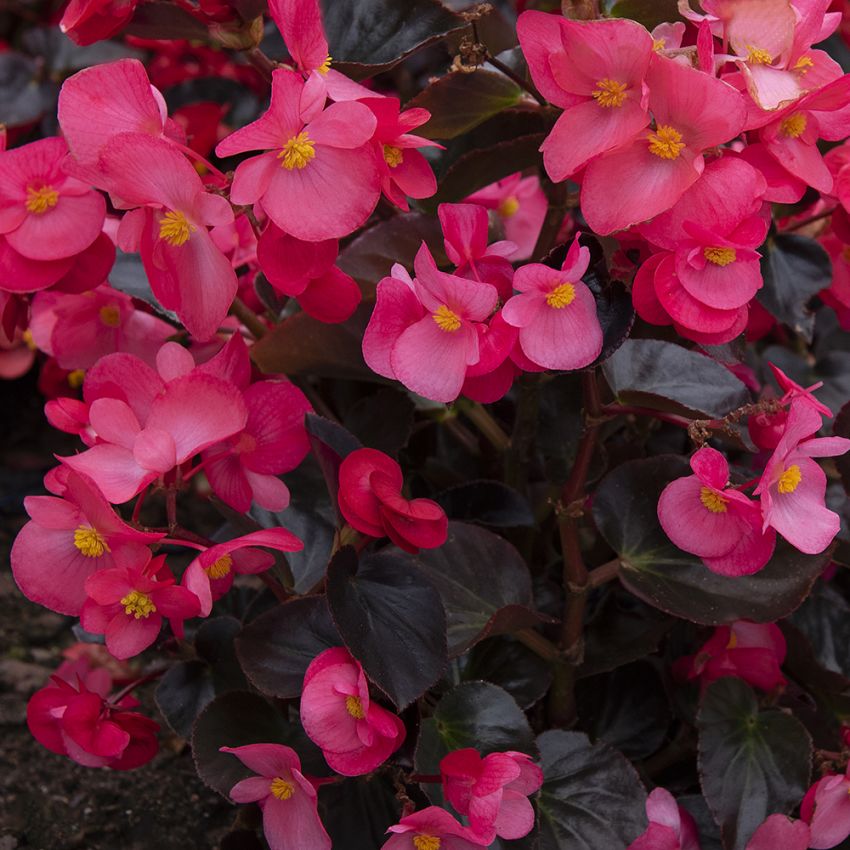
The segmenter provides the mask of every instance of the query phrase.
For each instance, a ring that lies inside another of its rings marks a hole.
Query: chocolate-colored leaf
[[[350,778],[319,788],[319,813],[331,838],[332,846],[352,850],[375,850],[386,841],[388,828],[399,821],[401,814],[401,804],[397,796],[391,777],[385,774],[366,777]]]
[[[204,707],[214,699],[215,691],[208,665],[202,661],[194,661],[179,662],[170,668],[158,683],[155,693],[156,704],[168,724],[175,733],[184,738],[189,738],[195,720]]]
[[[466,520],[496,527],[532,527],[535,522],[533,512],[527,498],[500,481],[474,481],[451,488],[440,493],[435,498],[451,519]]]
[[[548,691],[552,681],[552,670],[549,664],[517,640],[499,636],[482,641],[471,650],[462,672],[464,680],[483,680],[497,685],[507,691],[523,709],[529,708],[541,699]]]

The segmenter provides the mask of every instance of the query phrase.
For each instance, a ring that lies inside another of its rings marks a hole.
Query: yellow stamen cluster
[[[726,647],[727,650],[736,648],[738,644],[738,639],[734,632],[730,628],[730,635]]]
[[[282,160],[281,166],[287,170],[304,169],[315,156],[315,143],[310,139],[307,131],[302,131],[287,141],[277,156]]]
[[[22,339],[28,349],[35,352],[38,348],[34,341],[33,337],[32,332],[28,327],[22,334]]]
[[[626,98],[626,84],[607,78],[597,81],[597,87],[592,93],[593,97],[601,107],[608,108],[617,107],[621,107]]]
[[[666,39],[663,38],[659,39],[653,39],[653,50],[656,52],[660,52],[665,49],[666,45]]]
[[[118,327],[121,322],[120,309],[115,305],[106,305],[100,309],[99,314],[100,321],[105,325],[109,327]]]
[[[25,204],[27,210],[31,213],[41,215],[57,205],[59,198],[58,192],[48,185],[43,185],[37,188],[31,185],[27,187],[27,198]]]
[[[442,841],[440,837],[427,834],[416,834],[412,840],[415,850],[440,850]]]
[[[273,796],[280,800],[288,800],[293,794],[295,789],[294,784],[280,777],[275,777],[270,784],[270,791]]]
[[[233,564],[232,557],[228,554],[224,554],[209,566],[206,571],[210,579],[221,579],[227,576],[230,572]]]
[[[85,371],[81,369],[71,370],[67,376],[68,385],[73,389],[77,389],[83,384],[85,377]]]
[[[439,307],[431,316],[440,329],[446,332],[455,332],[460,329],[462,323],[460,317],[445,304]]]
[[[160,222],[159,238],[166,241],[170,246],[177,247],[184,245],[189,240],[191,233],[197,230],[196,226],[191,224],[183,213],[179,211],[170,211],[165,213]]]
[[[328,54],[323,63],[316,69],[320,74],[325,75],[329,70],[331,66],[332,62],[332,58],[330,54]]]
[[[120,602],[128,616],[132,616],[136,619],[147,619],[151,614],[156,612],[156,607],[150,596],[142,592],[136,590],[132,590],[120,600]]]
[[[679,132],[669,125],[659,125],[656,129],[655,133],[651,133],[648,137],[649,145],[649,149],[651,153],[663,159],[674,160],[678,158],[682,150],[686,145],[682,140],[682,136]]]
[[[700,500],[703,505],[709,512],[717,514],[727,512],[727,499],[707,487],[702,487],[700,491]]]
[[[786,137],[795,139],[802,135],[807,126],[807,116],[803,113],[796,113],[782,120],[780,127],[782,134]]]
[[[714,265],[724,267],[730,264],[736,260],[736,250],[728,247],[706,247],[703,252],[705,258]]]
[[[762,65],[767,65],[771,64],[773,60],[771,54],[767,51],[756,47],[752,45],[747,45],[748,57],[748,61],[753,64]]]
[[[395,168],[402,164],[404,159],[402,150],[400,148],[389,145],[383,145],[383,156],[385,161],[390,168]]]
[[[815,64],[812,58],[808,56],[802,56],[797,61],[793,67],[793,69],[802,75],[806,74]]]
[[[780,494],[789,494],[794,492],[797,488],[802,480],[802,476],[800,468],[797,464],[793,464],[786,469],[779,478],[778,485],[778,490]]]
[[[96,530],[90,527],[80,526],[74,531],[74,545],[83,556],[93,558],[102,556],[106,552],[111,551],[104,537]]]
[[[521,206],[518,200],[515,196],[509,196],[502,201],[499,206],[497,212],[503,218],[509,218],[515,215]]]
[[[575,288],[571,283],[567,282],[559,285],[546,295],[546,301],[547,305],[555,309],[563,309],[572,303],[575,297]]]
[[[366,717],[360,698],[356,696],[350,695],[346,697],[345,704],[348,714],[356,720],[362,720]]]

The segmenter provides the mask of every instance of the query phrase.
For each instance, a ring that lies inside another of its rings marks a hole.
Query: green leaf
[[[507,76],[480,68],[471,73],[456,71],[436,80],[406,104],[405,108],[426,108],[431,114],[429,121],[417,129],[417,133],[429,139],[452,139],[474,128],[489,118],[505,109],[516,105],[524,95],[522,89]]]
[[[703,793],[721,828],[724,844],[728,850],[744,850],[747,841],[769,814],[790,813],[799,803],[808,788],[812,753],[811,739],[802,724],[791,715],[776,709],[760,711],[754,691],[738,678],[722,678],[707,687],[697,721],[699,732],[699,766]]]
[[[758,299],[773,316],[801,335],[810,343],[814,326],[814,316],[807,308],[808,302],[816,293],[830,285],[832,278],[832,268],[830,259],[825,249],[812,238],[794,234],[781,233],[768,239],[763,254],[761,266],[765,285],[758,295]]]
[[[749,392],[743,383],[725,367],[708,357],[675,344],[657,340],[626,340],[603,366],[604,374],[613,392],[622,403],[687,414],[695,414],[710,418],[719,418],[750,401]]]
[[[681,20],[677,5],[677,0],[617,0],[613,2],[609,0],[607,13],[613,17],[627,18],[639,22],[648,29],[652,29],[663,22],[675,22]]]
[[[358,559],[354,549],[347,546],[338,551],[327,569],[327,597],[332,616],[347,647],[361,664],[368,678],[389,697],[400,710],[406,707],[438,681],[447,666],[446,619],[438,592],[410,557],[401,552],[386,550]]]
[[[603,743],[592,744],[584,733],[550,730],[538,738],[544,781],[537,803],[538,826],[529,836],[511,845],[522,850],[597,850],[623,850],[645,830],[647,821],[644,810],[646,794],[635,770],[624,757]]]
[[[814,582],[829,561],[829,551],[818,555],[804,555],[783,541],[779,541],[775,554],[764,569],[752,576],[726,577],[712,573],[699,558],[677,549],[662,530],[657,517],[658,498],[668,482],[692,473],[684,458],[667,455],[624,463],[603,480],[594,498],[593,513],[599,531],[622,560],[620,579],[629,590],[651,605],[675,616],[706,625],[719,625],[739,619],[748,619],[757,622],[772,622],[790,614],[809,593]]]
[[[437,549],[423,550],[416,556],[416,562],[439,592],[447,617],[449,654],[453,657],[459,655],[485,637],[508,633],[538,624],[543,618],[534,611],[530,573],[523,559],[512,545],[491,531],[462,522],[450,522],[447,542]]]
[[[236,651],[243,670],[252,684],[265,694],[280,698],[296,698],[300,696],[306,669],[315,657],[328,648],[340,646],[342,642],[333,623],[324,597],[313,596],[294,599],[262,614],[243,628],[236,640]]]

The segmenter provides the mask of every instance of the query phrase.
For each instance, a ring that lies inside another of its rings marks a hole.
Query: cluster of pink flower
[[[757,414],[748,424],[750,434],[761,449],[771,452],[759,478],[739,486],[731,486],[728,462],[721,453],[710,447],[702,447],[691,458],[692,474],[667,484],[658,501],[658,519],[671,541],[685,551],[700,557],[708,568],[723,575],[734,576],[752,574],[762,569],[773,554],[777,532],[803,553],[812,554],[823,552],[838,533],[841,518],[825,506],[826,475],[813,458],[842,455],[850,449],[850,440],[840,437],[813,437],[823,425],[823,415],[832,416],[832,412],[812,395],[812,388],[801,388],[774,365],[773,372],[785,393],[781,400],[781,408],[774,414]],[[741,492],[754,484],[756,500]]]
[[[383,846],[389,850],[467,850],[490,845],[497,836],[508,840],[524,837],[534,826],[534,812],[528,797],[539,789],[544,779],[541,771],[526,754],[512,751],[491,753],[483,758],[474,748],[451,752],[440,761],[441,780],[446,798],[458,813],[469,817],[469,826],[462,826],[449,812],[435,805],[405,816],[388,831],[395,833]],[[306,671],[301,699],[301,720],[307,735],[320,747],[330,768],[347,777],[370,773],[400,747],[407,733],[400,719],[370,699],[368,684],[361,667],[345,648],[329,648],[314,659]],[[257,776],[242,780],[230,790],[233,800],[240,803],[257,802],[262,807],[264,832],[272,850],[323,850],[332,846],[316,809],[316,789],[328,780],[305,778],[296,752],[280,744],[254,744],[234,748],[222,747],[222,751],[232,753]]]
[[[817,148],[817,140],[837,141],[846,138],[850,111],[850,80],[824,51],[811,49],[839,26],[841,14],[826,12],[829,4],[772,0],[757,4],[703,0],[704,16],[681,4],[681,15],[700,27],[695,46],[682,47],[686,24],[663,24],[651,33],[629,20],[576,22],[537,12],[525,12],[518,21],[519,38],[535,84],[546,98],[564,110],[542,147],[544,166],[553,181],[569,178],[581,184],[581,210],[591,230],[604,235],[634,227],[623,239],[643,238],[651,248],[635,280],[633,296],[637,313],[651,325],[672,325],[684,337],[702,343],[724,343],[739,335],[748,323],[748,305],[762,284],[757,248],[763,243],[770,221],[769,202],[793,203],[801,199],[807,186],[844,201],[849,171],[840,177],[847,154],[833,153],[831,169]]]

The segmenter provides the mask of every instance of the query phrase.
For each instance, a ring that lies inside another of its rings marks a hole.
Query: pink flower
[[[299,239],[314,241],[345,236],[364,223],[376,205],[380,192],[380,178],[374,151],[368,144],[376,128],[376,117],[367,107],[357,103],[336,103],[324,109],[325,87],[306,83],[294,72],[278,69],[273,72],[271,103],[268,111],[256,121],[228,136],[216,149],[217,156],[227,156],[252,150],[263,150],[267,152],[243,161],[237,167],[231,191],[231,200],[237,204],[258,203],[277,226]]]
[[[832,418],[833,414],[830,408],[821,402],[812,393],[822,386],[824,382],[818,382],[806,388],[802,387],[790,378],[777,366],[770,361],[768,364],[780,388],[784,393],[781,399],[782,404],[789,404],[795,399],[799,399],[810,407],[820,415]]]
[[[216,444],[203,451],[205,473],[215,493],[229,506],[240,512],[249,511],[252,501],[271,511],[283,510],[289,503],[289,490],[277,476],[296,468],[309,451],[309,442],[304,424],[304,415],[312,411],[312,407],[302,392],[287,380],[257,382],[242,392],[248,412],[246,427],[223,443]]]
[[[353,776],[369,773],[381,764],[403,743],[406,733],[404,725],[399,718],[371,700],[368,685],[361,666],[345,648],[335,647],[323,652],[312,660],[305,674],[300,706],[301,722],[308,737],[321,748],[328,765],[339,774]]]
[[[539,178],[535,176],[524,177],[518,172],[484,188],[463,200],[467,203],[476,204],[495,211],[502,224],[506,238],[516,245],[516,250],[512,256],[513,261],[525,260],[531,257],[542,227],[548,207],[545,194],[541,188]]]
[[[649,123],[647,86],[645,80],[653,53],[653,39],[642,26],[630,20],[579,22],[536,11],[520,14],[517,24],[518,37],[536,86],[548,101],[565,109],[541,147],[547,173],[553,181],[560,182],[573,174],[595,157],[626,144]]]
[[[287,296],[295,298],[304,311],[320,321],[335,323],[344,321],[350,317],[361,300],[361,291],[355,280],[335,266],[339,241],[332,239],[310,242],[300,240],[279,229],[270,221],[260,236],[257,246],[257,259],[263,272],[275,290]]]
[[[330,65],[331,58],[328,52],[328,45],[324,30],[319,3],[315,0],[268,0],[269,12],[280,32],[292,59],[297,68],[308,75],[313,70],[325,75]]]
[[[447,255],[456,268],[455,274],[461,277],[493,285],[503,299],[509,298],[512,291],[513,269],[508,259],[516,252],[516,245],[508,241],[500,241],[488,245],[488,217],[485,207],[473,204],[441,204],[437,210],[444,236],[444,243]]]
[[[363,356],[372,370],[381,375],[398,380],[409,389],[427,398],[442,402],[453,401],[460,393],[468,367],[480,362],[479,327],[492,313],[498,298],[496,289],[490,284],[475,282],[440,272],[424,243],[415,260],[416,280],[412,280],[404,269],[397,265],[393,267],[393,276],[380,281],[377,290],[377,301],[363,340]]]
[[[93,572],[133,562],[148,554],[147,546],[161,539],[164,534],[141,532],[124,523],[90,479],[74,472],[69,472],[64,496],[34,496],[25,498],[25,507],[31,518],[15,538],[10,557],[13,575],[24,596],[50,609],[67,615],[78,616],[86,597],[84,583]]]
[[[821,417],[811,404],[803,398],[796,398],[792,400],[783,435],[767,464],[755,492],[761,498],[765,529],[772,527],[803,553],[816,554],[827,548],[839,530],[840,522],[838,515],[824,506],[826,477],[823,471],[811,458],[842,455],[850,449],[850,440],[839,437],[806,439],[817,432],[822,423]]]
[[[658,787],[648,795],[646,802],[646,811],[649,822],[649,826],[643,834],[630,844],[627,850],[700,850],[699,836],[696,825],[691,815],[676,803],[675,799],[666,789]]]
[[[539,789],[543,782],[543,771],[531,762],[530,756],[514,751],[492,753],[483,758],[472,748],[453,751],[441,760],[440,767],[446,797],[458,812],[469,817],[471,832],[483,843],[490,844],[497,836],[510,840],[521,838],[529,833],[534,826],[535,814],[528,797]]]
[[[105,200],[87,185],[65,174],[60,166],[68,150],[65,140],[58,138],[46,138],[0,154],[0,231],[9,247],[28,260],[43,262],[62,260],[80,254],[94,242],[100,234],[105,218]]]
[[[99,441],[86,451],[63,459],[68,466],[91,477],[109,501],[119,503],[129,500],[151,482],[210,446],[243,430],[247,421],[247,410],[240,390],[232,383],[207,373],[202,367],[195,368],[190,354],[175,343],[167,343],[159,352],[157,362],[161,372],[169,376],[167,381],[139,359],[130,354],[113,354],[103,358],[87,373],[83,388],[92,430]]]
[[[168,618],[176,636],[183,637],[183,620],[199,615],[200,609],[199,599],[190,590],[175,585],[175,581],[165,564],[165,556],[158,556],[152,559],[148,556],[131,565],[96,571],[86,580],[85,587],[88,598],[81,609],[81,625],[89,632],[105,635],[107,649],[116,658],[125,659],[140,653],[156,640],[164,617]]]
[[[401,818],[398,824],[390,827],[387,831],[394,833],[382,847],[382,850],[477,850],[483,845],[469,828],[463,826],[444,809],[435,806],[431,806]]]
[[[801,850],[817,846],[810,843],[811,838],[809,827],[804,820],[795,820],[783,814],[772,814],[759,827],[747,843],[745,850]]]
[[[110,37],[119,31],[132,17],[139,0],[71,0],[65,10],[60,23],[60,29],[77,44],[85,46]]]
[[[559,272],[543,264],[529,264],[518,269],[514,278],[514,288],[521,292],[509,299],[501,312],[505,322],[519,328],[519,344],[524,354],[537,365],[550,369],[579,369],[592,363],[600,354],[603,340],[594,297],[581,278],[587,269],[590,259],[589,249],[580,247],[578,234],[574,240]]]
[[[432,500],[420,498],[409,501],[402,496],[403,476],[399,464],[382,452],[364,447],[351,452],[343,461],[339,470],[339,487],[338,498],[340,510],[348,523],[357,530],[373,537],[388,536],[398,547],[415,554],[421,548],[437,548],[445,542],[447,535],[447,517],[442,508]]]
[[[596,233],[607,234],[653,217],[671,208],[689,187],[695,183],[705,168],[703,151],[731,140],[740,133],[744,125],[745,111],[743,97],[730,86],[706,74],[654,54],[647,77],[650,93],[649,103],[655,120],[655,128],[640,132],[632,142],[594,159],[588,166],[582,183],[581,206],[588,224]]]
[[[850,775],[827,775],[812,785],[802,801],[800,814],[802,820],[809,824],[810,832],[810,841],[808,846],[814,850],[826,850],[837,846],[850,835]]]
[[[695,655],[677,659],[672,670],[678,679],[699,680],[703,687],[723,677],[730,676],[737,677],[762,690],[769,692],[785,685],[786,681],[780,670],[786,655],[786,643],[781,631],[775,624],[756,624],[741,619],[729,625],[716,628],[712,636]]]
[[[133,698],[125,697],[118,704],[106,700],[106,692],[99,687],[91,688],[78,679],[75,684],[57,676],[53,676],[53,685],[46,686],[33,695],[27,706],[27,724],[35,739],[52,752],[67,756],[81,765],[92,767],[107,767],[118,770],[134,769],[150,761],[156,753],[158,724],[145,716],[125,710],[137,704]]]
[[[194,594],[200,602],[200,616],[209,616],[213,601],[224,596],[231,587],[236,574],[256,574],[264,571],[274,564],[274,557],[255,548],[264,547],[284,552],[295,552],[303,549],[303,542],[291,532],[284,528],[272,528],[256,531],[206,549],[190,563],[180,583]]]
[[[242,780],[231,788],[231,798],[237,803],[258,803],[263,813],[263,832],[271,850],[331,850],[331,840],[323,826],[317,810],[317,791],[301,771],[301,761],[293,749],[279,744],[250,744],[237,747],[220,747],[221,751],[233,754],[256,775]]]
[[[197,172],[183,155],[168,142],[145,134],[129,133],[115,137],[100,154],[98,165],[115,204],[122,208],[139,207],[124,215],[118,233],[118,247],[127,252],[139,251],[154,294],[163,307],[175,311],[189,331],[201,341],[213,336],[224,319],[237,291],[237,278],[230,262],[212,239],[208,228],[233,223],[232,208],[225,198],[207,192]]]
[[[701,558],[709,569],[723,575],[749,575],[762,569],[772,555],[776,536],[765,528],[763,533],[759,505],[737,490],[728,487],[729,471],[725,457],[714,448],[704,447],[695,453],[690,460],[693,475],[677,479],[666,486],[659,499],[657,511],[662,528],[676,546]]]
[[[417,149],[424,147],[443,147],[437,143],[408,132],[429,121],[431,115],[426,109],[414,108],[400,112],[400,101],[394,97],[363,98],[359,101],[373,112],[377,121],[373,139],[378,149],[382,193],[393,204],[405,211],[409,209],[407,197],[418,199],[429,197],[435,193],[437,185],[435,176],[429,163]]]

